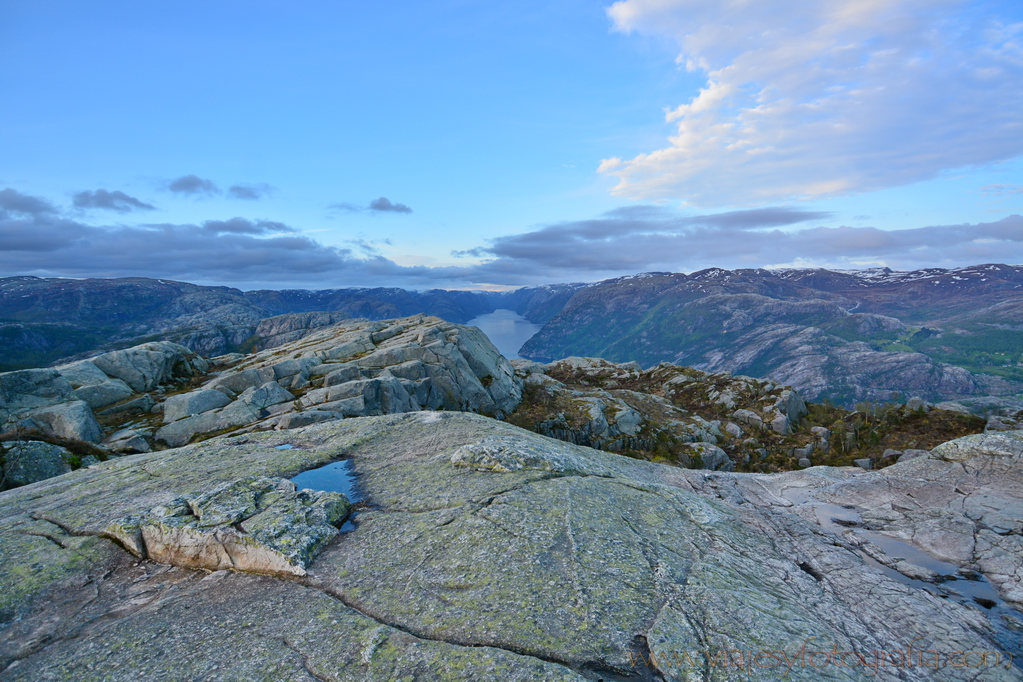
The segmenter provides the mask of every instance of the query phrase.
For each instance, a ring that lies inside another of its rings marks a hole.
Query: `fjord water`
[[[498,350],[509,360],[519,358],[518,351],[523,344],[540,330],[542,326],[530,322],[513,311],[506,309],[498,309],[493,312],[479,316],[468,321],[468,325],[475,326],[485,333]]]

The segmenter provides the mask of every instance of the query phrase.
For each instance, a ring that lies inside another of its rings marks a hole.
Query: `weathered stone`
[[[930,457],[951,462],[962,462],[977,457],[1004,457],[1018,460],[1023,454],[1023,431],[1011,431],[1002,433],[980,434],[968,436],[941,444],[930,451]]]
[[[256,388],[274,379],[275,373],[272,367],[260,367],[258,368],[250,368],[236,372],[230,371],[207,383],[204,388],[220,390],[232,398],[250,388]]]
[[[854,460],[854,464],[862,469],[869,470],[873,468],[873,460],[870,458],[860,458]]]
[[[791,433],[790,422],[789,418],[783,414],[779,414],[771,420],[771,427],[774,432],[784,435]]]
[[[275,427],[277,429],[291,429],[340,418],[338,413],[334,412],[319,410],[307,410],[284,415],[277,420]]]
[[[733,418],[740,423],[756,429],[761,429],[765,428],[763,419],[754,411],[747,409],[737,409],[732,414]]]
[[[155,561],[184,567],[220,570],[228,569],[275,575],[304,575],[315,554],[336,534],[351,505],[343,494],[308,490],[296,491],[294,484],[287,480],[255,476],[220,485],[207,492],[185,496],[143,514],[119,519],[108,526],[105,532],[139,555]]]
[[[231,402],[230,398],[222,392],[210,389],[202,389],[168,397],[163,404],[163,419],[166,424],[182,418],[203,413],[226,406]]]
[[[0,446],[0,453],[3,457],[3,480],[0,489],[25,485],[64,474],[72,470],[71,463],[73,456],[71,452],[62,447],[39,441],[11,441]]]
[[[111,435],[103,444],[108,449],[114,452],[126,454],[132,454],[150,452],[151,447],[144,434],[132,429],[124,429]]]
[[[32,409],[69,401],[75,399],[71,385],[54,369],[30,369],[0,373],[0,416],[5,421],[11,420],[18,414]]]
[[[187,348],[178,344],[164,341],[144,344],[127,349],[109,352],[91,358],[89,361],[109,376],[122,380],[136,392],[151,391],[161,384],[168,383],[205,371],[208,367],[205,361]]]
[[[151,395],[147,393],[143,393],[137,397],[119,404],[115,404],[100,411],[99,415],[109,415],[129,413],[135,412],[142,413],[152,412],[157,405]],[[162,412],[164,404],[160,403],[158,412]]]
[[[260,411],[246,404],[235,402],[220,410],[215,410],[177,420],[162,427],[154,435],[154,439],[162,441],[173,448],[184,445],[191,441],[196,435],[236,428],[257,422],[261,416]]]
[[[1018,419],[1009,417],[996,415],[989,418],[984,429],[984,433],[994,432],[1018,430],[1023,426]]]
[[[268,407],[289,401],[294,400],[295,396],[282,387],[275,381],[271,381],[261,385],[260,387],[247,389],[237,397],[238,401],[249,405],[256,409],[264,409]]]
[[[555,441],[473,414],[421,412],[327,422],[295,430],[212,439],[189,447],[113,460],[0,497],[0,611],[8,623],[0,648],[5,679],[137,679],[140,672],[155,679],[290,679],[504,681],[615,679],[699,680],[730,651],[782,651],[792,659],[808,640],[816,651],[906,651],[909,645],[941,653],[995,650],[988,613],[902,583],[864,560],[858,545],[822,527],[814,506],[785,499],[790,486],[876,507],[905,489],[914,493],[899,504],[925,510],[936,500],[911,482],[925,476],[932,491],[962,500],[953,488],[968,483],[963,467],[929,458],[872,471],[820,468],[778,475],[714,473],[657,465]],[[140,552],[148,549],[137,519],[121,519],[161,506],[148,527],[159,529],[154,547],[221,566],[234,528],[280,486],[237,486],[238,478],[282,478],[332,461],[340,451],[351,460],[370,505],[356,517],[355,530],[326,545],[304,571],[285,580],[221,570],[212,574],[139,562],[96,534],[109,533]],[[959,682],[962,670],[950,667],[889,666],[869,673],[883,682]],[[1014,537],[980,533],[988,568],[1015,576]],[[784,679],[800,682],[861,679],[863,669],[793,665]],[[1023,680],[1018,668],[1000,666],[971,671],[971,680]],[[742,679],[779,680],[779,670],[755,668]]]
[[[907,449],[899,456],[897,461],[901,462],[921,457],[925,457],[929,455],[931,451],[919,449]]]
[[[47,433],[59,437],[97,443],[102,439],[102,430],[93,413],[85,402],[78,400],[71,401],[33,410],[28,413],[29,417]]]

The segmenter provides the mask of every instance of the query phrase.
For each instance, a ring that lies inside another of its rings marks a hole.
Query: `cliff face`
[[[767,271],[710,269],[690,275],[659,273],[610,280],[579,289],[559,314],[521,348],[520,355],[546,360],[576,355],[601,357],[616,361],[637,361],[647,367],[666,360],[702,369],[747,374],[794,386],[809,400],[829,399],[843,404],[916,395],[935,400],[982,394],[1005,395],[1023,391],[1023,370],[1017,368],[1023,343],[1023,267],[988,265],[970,268],[899,273],[884,270],[847,273],[818,270]]]

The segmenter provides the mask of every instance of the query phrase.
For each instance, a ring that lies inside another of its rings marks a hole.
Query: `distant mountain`
[[[580,284],[556,285],[521,289],[510,292],[479,292],[436,290],[421,292],[392,288],[357,288],[318,290],[261,290],[245,292],[235,288],[206,286],[168,280],[141,278],[94,279],[66,279],[23,276],[0,278],[0,371],[49,365],[59,360],[96,351],[126,347],[150,340],[172,340],[206,356],[251,349],[260,344],[259,325],[266,318],[297,313],[330,312],[330,316],[306,316],[297,320],[279,320],[267,327],[277,334],[286,327],[289,333],[346,318],[388,319],[423,313],[461,324],[498,308],[510,308],[537,324],[544,324],[562,308]]]
[[[520,355],[546,361],[572,355],[598,357],[620,362],[637,361],[648,367],[665,360],[709,371],[723,371],[767,378],[796,387],[807,399],[849,404],[864,400],[886,400],[917,395],[933,401],[971,395],[1008,395],[1023,392],[1023,267],[992,264],[963,268],[896,272],[886,268],[860,271],[798,270],[704,270],[693,274],[651,273],[608,280],[579,288],[561,311],[521,348]]]

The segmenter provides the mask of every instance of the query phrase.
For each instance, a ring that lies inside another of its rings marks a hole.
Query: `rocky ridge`
[[[516,425],[560,440],[676,466],[727,471],[768,472],[804,468],[817,464],[885,467],[907,453],[925,451],[943,441],[988,429],[1011,428],[1017,423],[1012,417],[993,417],[986,421],[955,402],[933,406],[916,397],[904,405],[868,405],[863,412],[804,402],[797,390],[768,381],[726,372],[710,373],[665,362],[645,370],[637,363],[615,363],[600,359],[573,357],[544,365],[526,360],[511,361],[523,383],[523,400],[506,420]]]
[[[796,391],[767,381],[664,364],[650,370],[589,358],[571,358],[545,366],[527,361],[507,362],[479,330],[420,315],[388,321],[344,320],[329,327],[308,327],[308,319],[278,319],[267,325],[282,339],[300,331],[300,338],[260,352],[204,358],[170,341],[145,344],[49,369],[23,370],[0,374],[0,435],[5,487],[16,486],[58,474],[107,457],[174,447],[225,433],[289,429],[337,419],[425,410],[468,411],[503,419],[536,432],[573,443],[685,467],[747,471],[779,471],[825,463],[882,466],[895,461],[893,453],[932,446],[946,439],[983,430],[983,419],[934,409],[910,438],[898,435],[901,425],[922,417],[913,408],[886,412],[884,419],[805,404]]]
[[[0,432],[39,434],[52,438],[100,444],[113,453],[134,453],[187,444],[191,440],[229,431],[283,429],[334,419],[430,409],[478,412],[500,418],[510,412],[521,400],[521,384],[510,365],[479,330],[420,315],[383,322],[347,320],[331,327],[309,330],[298,340],[250,355],[232,354],[207,360],[176,343],[158,342],[103,354],[56,368],[0,372]],[[7,471],[11,481],[25,478],[16,472]]]

